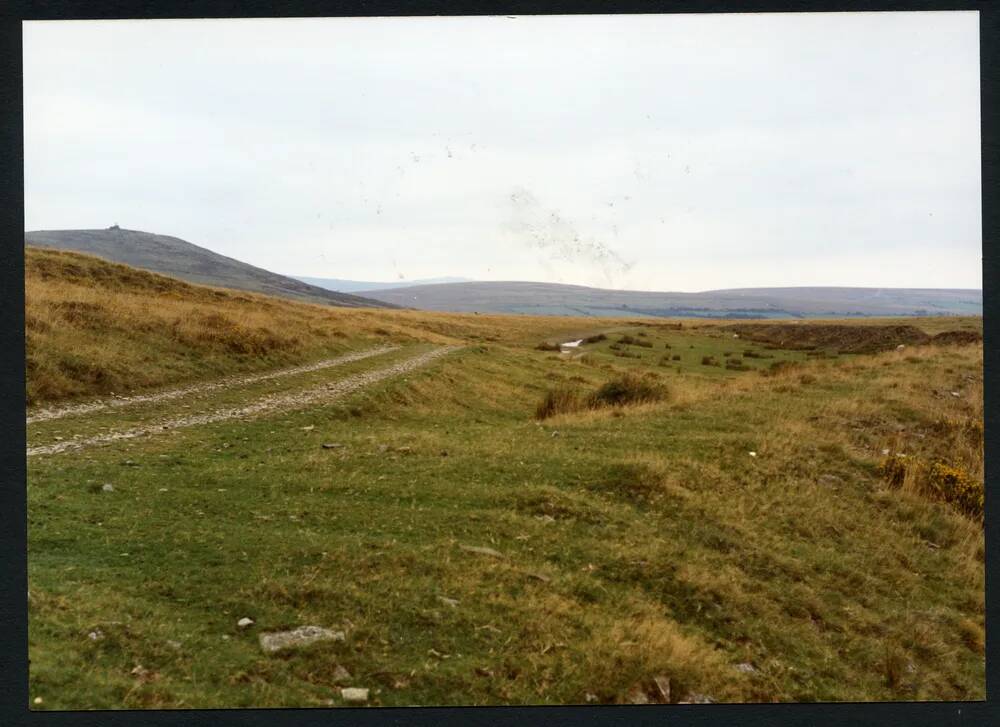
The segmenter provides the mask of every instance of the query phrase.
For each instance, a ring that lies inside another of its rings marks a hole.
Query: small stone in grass
[[[338,443],[324,443],[320,446],[324,449],[334,449],[341,448],[345,445]]]
[[[33,701],[34,705],[41,705],[43,702],[43,698],[41,697],[35,697]]]
[[[101,488],[103,492],[112,492],[115,490],[114,489],[113,485],[109,483],[104,483]]]
[[[246,628],[256,623],[248,617],[243,617],[237,622],[237,626],[242,629],[242,628]]]
[[[758,454],[754,451],[751,451],[748,453],[750,457],[754,457],[754,459],[757,455]]]
[[[352,676],[346,668],[338,664],[334,671],[332,680],[334,684],[341,684],[351,680]]]
[[[262,650],[268,653],[276,652],[284,649],[305,646],[322,641],[343,641],[345,637],[343,632],[336,632],[319,626],[307,625],[290,631],[267,633],[260,633],[259,640]]]
[[[479,546],[460,545],[459,547],[464,551],[477,554],[486,555],[497,558],[503,558],[504,556],[499,552],[491,548]]]
[[[361,704],[367,702],[369,697],[369,689],[365,688],[341,688],[341,697],[345,702],[355,704]]]

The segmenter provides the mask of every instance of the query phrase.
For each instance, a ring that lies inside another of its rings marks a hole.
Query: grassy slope
[[[488,338],[402,380],[389,381],[339,404],[252,421],[223,423],[84,452],[29,460],[29,537],[31,693],[51,708],[315,705],[339,702],[332,672],[339,663],[352,673],[351,685],[372,687],[376,704],[556,703],[621,700],[633,684],[660,674],[670,675],[674,700],[696,692],[721,700],[830,700],[983,698],[983,536],[981,527],[945,505],[885,487],[874,472],[883,447],[981,462],[981,449],[952,446],[963,421],[982,421],[982,347],[926,347],[876,355],[810,361],[803,352],[766,351],[802,365],[772,377],[700,365],[701,356],[744,351],[749,345],[714,331],[635,327],[654,347],[628,347],[643,358],[616,358],[610,340],[584,347],[590,355],[575,361],[532,349],[549,332],[557,339],[592,322],[382,312],[337,317],[351,347],[386,338],[404,343],[456,336]],[[538,424],[530,415],[546,389],[567,384],[589,389],[622,370],[654,370],[673,393],[669,401],[627,409],[562,415]],[[347,641],[274,658],[260,654],[255,633],[307,623],[347,628]],[[142,409],[30,426],[30,442],[154,415]],[[497,559],[462,551],[459,544],[493,547],[506,557]],[[169,402],[159,414],[216,400]],[[683,360],[657,366],[667,343]],[[242,615],[257,621],[249,632],[234,626]],[[744,363],[762,369],[774,360],[750,358]],[[961,397],[934,397],[940,389],[960,391]]]

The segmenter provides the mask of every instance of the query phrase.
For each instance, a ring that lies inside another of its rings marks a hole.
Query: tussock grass
[[[668,390],[663,384],[648,376],[641,376],[631,373],[627,373],[602,384],[597,390],[586,395],[579,386],[565,386],[547,391],[535,411],[535,418],[541,420],[561,414],[573,413],[586,409],[597,409],[630,406],[658,401],[668,398]]]

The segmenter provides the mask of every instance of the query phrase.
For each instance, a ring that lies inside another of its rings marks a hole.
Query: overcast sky
[[[450,18],[32,22],[24,25],[26,229],[123,227],[171,235],[279,273],[376,281],[457,275],[484,280],[536,280],[622,288],[689,291],[731,287],[818,285],[897,287],[981,287],[981,227],[978,29],[977,13],[899,13]]]

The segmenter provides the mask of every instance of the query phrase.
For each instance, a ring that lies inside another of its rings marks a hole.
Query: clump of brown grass
[[[631,373],[627,373],[605,383],[592,393],[586,395],[580,388],[565,386],[547,391],[541,402],[536,406],[535,419],[545,419],[558,414],[572,413],[587,409],[615,408],[658,401],[666,399],[669,393],[666,387],[650,375],[642,376]]]

